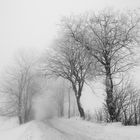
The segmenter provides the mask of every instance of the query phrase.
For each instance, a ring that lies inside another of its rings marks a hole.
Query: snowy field
[[[32,121],[23,125],[19,126],[16,119],[11,119],[1,118],[0,121],[0,140],[140,140],[140,126],[122,126],[122,125],[118,123],[110,124],[100,124],[92,123],[80,120],[73,119],[67,120],[69,119],[52,119],[44,121]]]

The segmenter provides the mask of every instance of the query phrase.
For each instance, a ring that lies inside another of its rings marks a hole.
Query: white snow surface
[[[19,126],[18,123],[17,119],[13,118],[11,119],[5,118],[1,119],[0,117],[0,140],[140,140],[140,126],[123,126],[119,123],[106,124],[102,123],[98,124],[99,123],[94,123],[72,118],[73,119],[55,118],[42,121],[35,121],[35,120],[25,124]]]

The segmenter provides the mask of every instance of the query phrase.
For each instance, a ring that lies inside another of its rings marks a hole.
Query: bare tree
[[[116,117],[115,115],[116,121],[121,122],[125,125],[137,125],[139,121],[139,116],[138,118],[139,110],[139,98],[140,98],[139,94],[139,90],[135,88],[133,84],[130,80],[128,81],[125,79],[126,80],[122,81],[121,85],[118,86],[114,88],[114,95],[113,93],[114,102],[116,109]],[[100,110],[99,110],[95,112],[95,117],[96,121],[101,121],[110,122],[109,114],[106,103]]]
[[[126,125],[137,125],[139,120],[138,121],[139,117],[138,119],[139,105],[139,97],[140,99],[139,95],[139,91],[131,85],[129,85],[129,86],[126,90],[127,95],[127,99],[125,103],[125,106],[123,106],[122,111],[122,116],[121,114],[123,124]]]
[[[84,49],[86,48],[82,48],[80,44],[71,39],[70,39],[65,36],[63,36],[59,41],[55,42],[55,48],[53,48],[53,55],[52,55],[47,59],[47,63],[45,67],[45,68],[46,75],[52,75],[57,77],[61,77],[67,80],[71,83],[73,90],[75,94],[76,99],[79,112],[81,117],[85,119],[85,115],[84,110],[81,104],[80,99],[82,94],[82,90],[86,79],[87,80],[91,75],[90,73],[91,71],[91,67],[93,63],[93,61],[86,51]]]
[[[30,120],[30,115],[32,106],[32,96],[39,91],[39,87],[36,80],[35,79],[37,76],[35,71],[33,71],[33,67],[34,63],[30,63],[25,57],[21,55],[18,59],[17,62],[14,67],[8,69],[6,74],[2,82],[1,87],[0,89],[2,94],[6,97],[4,104],[3,102],[3,107],[0,108],[1,110],[1,115],[14,116],[18,116],[20,125],[21,124],[24,123]]]
[[[116,75],[125,71],[132,67],[132,64],[135,62],[130,61],[135,46],[136,46],[138,40],[139,27],[138,29],[140,19],[139,19],[138,15],[128,13],[126,14],[116,13],[112,11],[108,12],[104,11],[98,14],[93,14],[90,16],[77,17],[64,19],[64,28],[66,28],[65,33],[68,37],[73,39],[80,44],[81,44],[81,47],[86,48],[90,55],[94,57],[97,60],[96,67],[99,74],[105,75],[105,82],[107,98],[106,97],[106,102],[111,121],[116,121],[116,108],[114,102],[113,95],[114,81],[113,81]]]

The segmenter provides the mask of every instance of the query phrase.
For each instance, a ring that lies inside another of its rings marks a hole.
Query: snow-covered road
[[[0,140],[83,140],[88,139],[86,140],[91,140],[91,138],[89,138],[85,135],[71,128],[70,128],[65,124],[64,123],[62,127],[59,126],[59,123],[55,123],[59,121],[60,120],[54,119],[53,120],[39,121],[32,121],[23,125],[14,127],[15,128],[5,130],[1,130],[0,133]]]
[[[93,123],[81,120],[69,119],[60,119],[54,118],[56,119],[52,119],[43,121],[32,121],[23,125],[19,126],[14,124],[15,122],[12,123],[12,120],[4,123],[0,123],[0,140],[140,140],[140,136],[139,129],[140,131],[140,126],[133,126],[125,127],[120,124],[121,123],[107,124],[101,124]],[[9,129],[6,129],[6,125],[7,127]]]
[[[60,126],[61,121],[59,120],[57,120],[53,119],[55,120],[40,121],[32,121],[29,126],[28,125],[27,129],[25,129],[29,131],[25,131],[23,135],[22,133],[22,140],[93,140],[93,139],[82,132],[78,131],[77,129],[73,128],[72,127],[67,125],[68,124],[62,124],[64,125]],[[60,121],[60,123],[59,122]]]

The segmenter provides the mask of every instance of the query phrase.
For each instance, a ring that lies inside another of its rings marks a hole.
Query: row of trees
[[[85,118],[85,114],[81,104],[80,99],[82,94],[82,90],[86,80],[91,80],[97,76],[102,76],[105,78],[106,96],[106,103],[107,111],[109,114],[109,121],[118,121],[118,117],[116,110],[116,97],[114,97],[115,92],[114,85],[116,82],[116,77],[119,77],[121,73],[122,73],[133,67],[134,62],[133,57],[133,53],[138,43],[139,27],[139,18],[137,14],[133,13],[116,13],[112,11],[104,11],[98,14],[92,13],[91,15],[77,16],[66,18],[62,21],[62,35],[55,43],[53,47],[53,53],[47,60],[46,71],[46,75],[52,75],[57,77],[61,77],[67,80],[71,83],[77,100],[77,104],[79,111],[81,117]]]
[[[136,91],[128,84],[123,84],[122,80],[119,80],[121,75],[134,66],[135,62],[134,57],[135,48],[138,46],[139,40],[139,23],[140,19],[136,13],[132,12],[123,13],[106,10],[97,14],[93,13],[80,16],[74,16],[67,18],[67,17],[62,20],[62,27],[60,33],[61,35],[54,42],[51,49],[43,57],[43,61],[34,61],[30,63],[28,58],[28,60],[21,56],[14,70],[9,69],[10,71],[4,81],[0,88],[2,93],[7,95],[5,100],[4,107],[1,107],[1,114],[6,115],[18,115],[20,123],[25,123],[31,119],[32,98],[35,95],[42,92],[42,82],[44,78],[63,78],[69,86],[65,89],[60,87],[59,92],[63,93],[65,92],[72,93],[68,90],[72,89],[76,100],[78,110],[81,118],[85,119],[86,115],[80,100],[82,95],[84,86],[87,81],[92,81],[93,79],[102,77],[104,80],[106,96],[106,99],[103,113],[98,113],[97,117],[100,121],[105,118],[106,121],[122,121],[126,124],[129,123],[131,118],[135,118],[135,124],[139,121],[138,117],[137,110],[139,111],[139,98],[137,99]],[[64,115],[64,107],[63,109],[64,95],[56,97],[58,101],[59,111],[60,116]],[[70,110],[71,106],[70,104],[71,96],[68,96],[67,101],[69,103],[68,108],[68,115],[70,118]]]
[[[33,56],[28,56],[22,53],[17,57],[17,58],[14,65],[12,66],[7,68],[2,77],[0,83],[1,83],[0,88],[0,114],[1,116],[5,116],[12,117],[17,116],[19,120],[19,123],[22,124],[27,122],[33,119],[40,119],[50,117],[54,115],[57,115],[58,117],[65,116],[70,117],[76,114],[77,113],[77,109],[75,105],[75,101],[73,97],[73,92],[72,94],[71,87],[67,82],[62,79],[58,79],[56,82],[56,79],[46,79],[44,75],[43,76],[40,70],[40,65],[42,62],[37,58],[33,58]],[[38,102],[36,98],[41,98],[41,100],[38,105]]]

